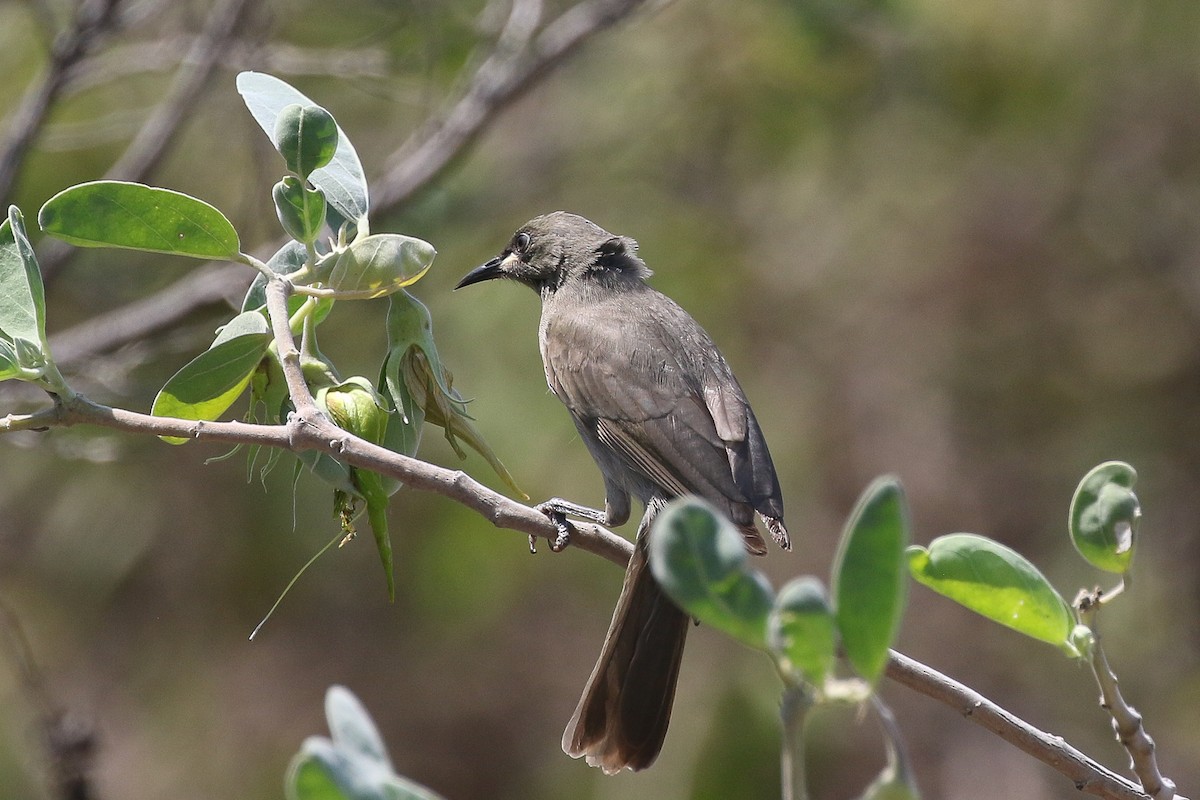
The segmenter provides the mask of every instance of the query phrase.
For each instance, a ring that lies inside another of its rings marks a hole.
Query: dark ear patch
[[[596,249],[597,256],[596,265],[601,269],[631,272],[640,277],[647,277],[650,273],[642,260],[636,256],[637,245],[636,241],[628,237],[620,236],[614,236],[601,243]]]

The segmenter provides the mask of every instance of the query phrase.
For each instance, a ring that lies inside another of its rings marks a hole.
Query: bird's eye
[[[529,247],[530,241],[529,233],[521,232],[514,237],[513,248],[517,253],[525,253]]]

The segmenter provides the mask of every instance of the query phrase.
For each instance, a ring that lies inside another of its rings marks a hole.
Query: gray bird
[[[710,502],[736,524],[750,553],[763,554],[767,548],[753,521],[756,512],[781,548],[790,549],[777,477],[762,433],[740,385],[707,333],[676,303],[644,282],[651,272],[636,254],[635,240],[613,235],[581,216],[556,211],[522,225],[502,254],[464,276],[456,288],[496,278],[513,279],[534,289],[541,297],[540,346],[548,386],[566,407],[605,480],[606,504],[603,513],[555,498],[539,506],[560,527],[559,547],[570,533],[565,514],[611,526],[623,524],[630,516],[632,495],[645,505],[636,545],[601,653],[563,738],[563,751],[609,773],[649,767],[660,752],[668,726],[689,619],[663,593],[648,568],[646,543],[653,517],[669,499],[693,493]]]

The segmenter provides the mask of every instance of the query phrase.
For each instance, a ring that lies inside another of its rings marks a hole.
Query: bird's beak
[[[505,276],[504,266],[506,259],[498,256],[471,271],[463,277],[454,288],[459,289],[469,285]]]

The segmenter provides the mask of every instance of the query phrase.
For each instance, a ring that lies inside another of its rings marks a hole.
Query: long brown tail
[[[690,621],[664,594],[651,574],[647,560],[645,535],[640,537],[628,567],[623,585],[602,650],[577,707],[565,731],[561,746],[572,757],[585,756],[588,763],[611,775],[625,768],[640,770],[651,765],[661,750],[670,717],[683,650]]]

